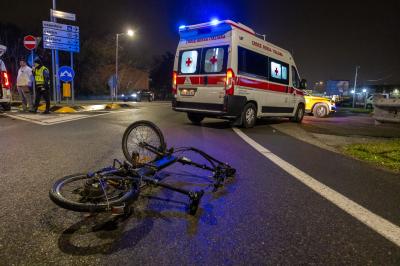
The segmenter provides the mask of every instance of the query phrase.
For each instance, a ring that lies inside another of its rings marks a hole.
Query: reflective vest
[[[48,69],[44,66],[40,67],[42,68],[36,69],[35,67],[35,84],[38,85],[44,85],[45,83],[44,71],[47,70],[48,72]]]

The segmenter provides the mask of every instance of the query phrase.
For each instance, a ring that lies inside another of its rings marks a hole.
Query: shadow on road
[[[218,192],[206,194],[201,202],[197,213],[193,216],[188,214],[188,201],[187,197],[179,195],[171,191],[150,186],[143,189],[143,193],[138,201],[133,204],[130,215],[113,216],[108,213],[93,214],[86,217],[63,231],[58,239],[58,247],[64,253],[77,256],[85,256],[99,254],[111,254],[128,248],[132,249],[152,231],[156,222],[162,226],[171,223],[175,223],[177,219],[184,222],[187,235],[192,236],[197,234],[200,223],[214,225],[218,223],[217,219],[213,213],[214,206],[211,204],[215,200],[219,201],[234,189],[236,180],[234,177],[227,182],[225,187],[221,188]],[[165,175],[170,176],[188,177],[187,179],[171,180],[174,185],[181,187],[196,187],[196,190],[201,188],[207,190],[212,185],[201,176],[186,171],[178,173],[169,172]]]

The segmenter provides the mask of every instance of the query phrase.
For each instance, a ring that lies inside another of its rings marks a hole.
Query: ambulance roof
[[[229,20],[214,20],[209,22],[191,25],[186,25],[188,26],[183,25],[179,27],[179,31],[181,39],[185,39],[186,40],[194,38],[198,38],[199,36],[203,37],[214,36],[219,34],[223,34],[226,32],[233,30],[238,30],[246,33],[252,35],[260,43],[268,45],[281,52],[284,56],[290,60],[292,60],[291,54],[286,50],[269,42],[266,41],[259,37],[253,29],[243,24]],[[209,29],[209,31],[205,31],[202,29]]]

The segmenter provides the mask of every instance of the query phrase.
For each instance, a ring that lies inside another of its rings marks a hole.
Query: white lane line
[[[330,188],[294,166],[279,157],[253,140],[240,130],[236,128],[233,128],[234,132],[251,146],[271,161],[288,173],[320,195],[343,210],[378,233],[395,244],[400,248],[400,227],[377,215],[343,195]]]
[[[32,118],[25,117],[17,115],[10,114],[8,113],[2,115],[7,116],[16,119],[41,125],[46,126],[64,123],[89,118],[107,115],[126,112],[135,111],[133,110],[124,110],[122,111],[113,111],[105,113],[90,115],[81,115],[75,114],[71,115],[65,114],[61,114],[60,113],[58,117],[47,117],[43,115],[43,120],[39,120]],[[34,115],[36,119],[36,117],[41,114],[39,114],[38,115]]]

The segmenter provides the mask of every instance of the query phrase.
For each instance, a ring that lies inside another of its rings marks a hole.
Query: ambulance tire
[[[303,104],[299,104],[296,111],[295,116],[290,118],[291,123],[292,122],[301,123],[304,117],[305,112],[305,108]]]
[[[200,124],[205,117],[206,116],[198,114],[192,113],[187,113],[188,118],[193,124],[198,125]]]
[[[257,110],[256,106],[252,103],[247,103],[244,108],[241,117],[242,123],[242,127],[245,128],[251,128],[255,125],[257,117]]]

